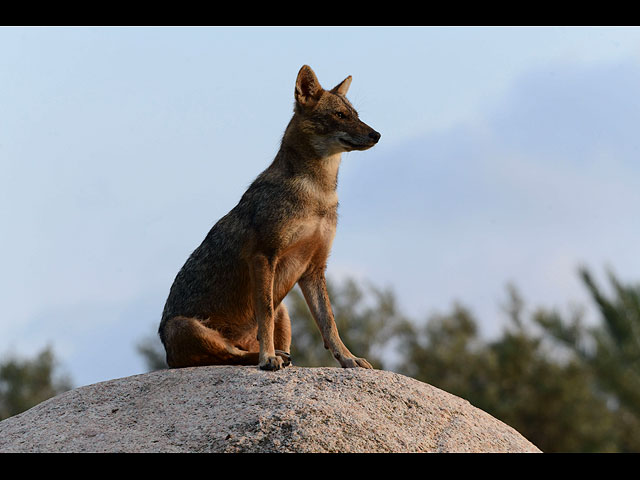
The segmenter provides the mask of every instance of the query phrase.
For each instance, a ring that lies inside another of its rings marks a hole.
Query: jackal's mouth
[[[358,146],[358,145],[343,138],[339,138],[339,141],[343,144],[350,147],[355,148],[359,147]]]
[[[359,149],[357,150],[365,149],[369,148],[374,145],[375,142],[369,143],[358,143],[352,142],[343,138],[339,138],[339,141],[344,145],[352,149]]]

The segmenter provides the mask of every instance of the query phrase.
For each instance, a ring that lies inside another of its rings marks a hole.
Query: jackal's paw
[[[291,360],[291,356],[290,353],[280,350],[276,349],[275,351],[276,355],[282,358],[283,362],[282,366],[284,367],[288,366],[292,364]]]
[[[373,369],[372,365],[364,358],[352,357],[344,357],[340,359],[339,358],[339,362],[343,368],[356,368],[360,367],[362,368]]]
[[[259,365],[259,369],[272,371],[278,370],[283,367],[284,361],[282,357],[275,355],[277,356],[271,356],[267,357],[265,361],[260,361]]]

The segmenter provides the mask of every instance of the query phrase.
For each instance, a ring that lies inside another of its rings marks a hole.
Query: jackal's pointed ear
[[[332,93],[340,95],[345,96],[350,86],[352,80],[352,76],[348,76],[348,77],[344,79],[341,83],[335,86],[331,91]]]
[[[313,70],[305,64],[300,70],[297,77],[294,95],[297,103],[305,107],[311,107],[317,102],[323,90]]]

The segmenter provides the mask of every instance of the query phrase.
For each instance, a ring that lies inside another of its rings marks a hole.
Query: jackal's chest
[[[335,235],[336,227],[336,219],[335,215],[318,214],[310,216],[306,218],[291,221],[287,227],[282,250],[282,255],[287,256],[312,255],[319,250],[330,249]]]

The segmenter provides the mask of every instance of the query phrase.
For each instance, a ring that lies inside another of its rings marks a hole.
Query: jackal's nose
[[[377,143],[381,136],[382,135],[378,132],[374,130],[369,133],[369,136],[373,141]]]

